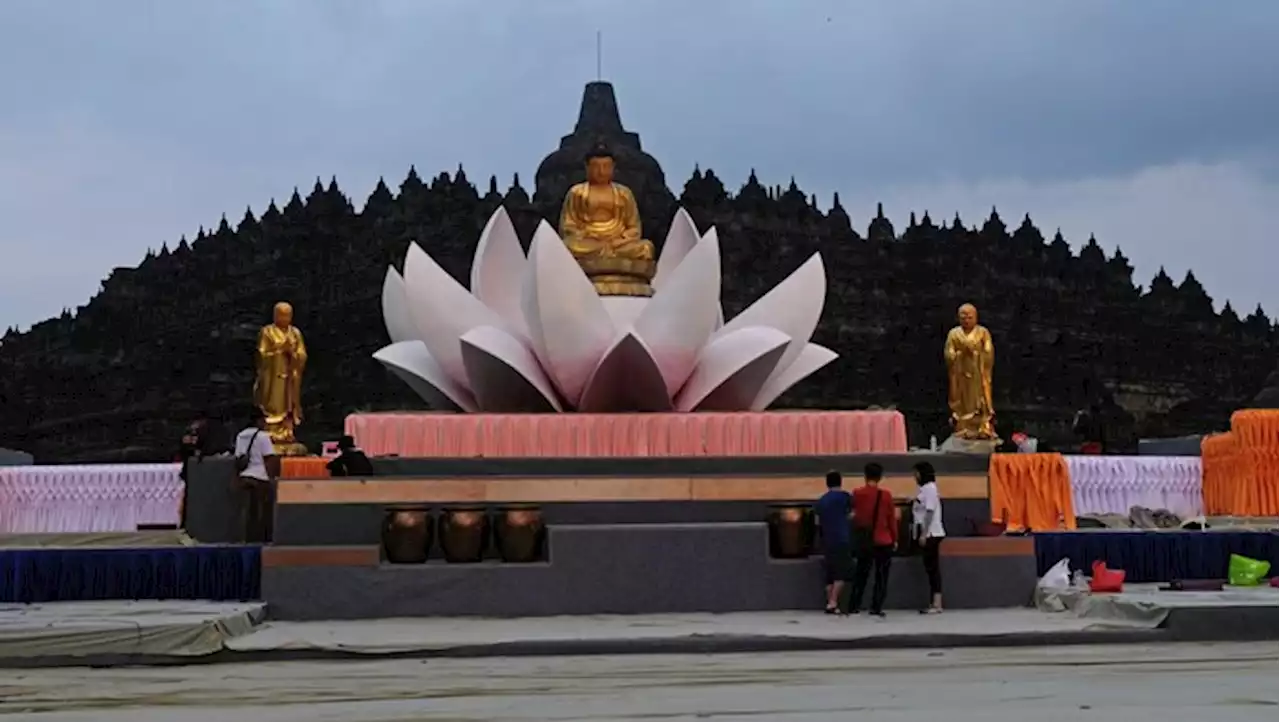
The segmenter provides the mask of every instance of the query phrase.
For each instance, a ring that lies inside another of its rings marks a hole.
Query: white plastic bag
[[[1058,562],[1038,581],[1037,588],[1047,590],[1062,591],[1071,588],[1071,580],[1070,559],[1064,558]]]

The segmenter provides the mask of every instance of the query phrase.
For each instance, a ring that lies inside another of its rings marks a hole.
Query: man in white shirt
[[[255,408],[251,416],[251,423],[236,436],[234,451],[238,476],[238,486],[241,492],[240,506],[244,533],[244,543],[268,543],[272,538],[274,483],[278,475],[278,458],[269,435],[265,430],[266,422],[265,416],[260,409]]]

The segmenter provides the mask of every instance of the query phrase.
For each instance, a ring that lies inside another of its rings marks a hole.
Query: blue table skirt
[[[1038,569],[1041,575],[1063,558],[1069,558],[1073,569],[1089,570],[1095,560],[1105,561],[1108,567],[1126,570],[1126,581],[1137,583],[1167,582],[1184,579],[1226,579],[1229,555],[1234,554],[1271,562],[1270,576],[1276,575],[1278,540],[1276,532],[1260,531],[1111,531],[1035,533],[1034,538]]]
[[[95,600],[173,599],[196,599],[222,601],[248,601],[260,598],[260,546],[213,546],[205,547],[129,548],[120,549],[79,548],[0,550],[0,602],[13,603]]]

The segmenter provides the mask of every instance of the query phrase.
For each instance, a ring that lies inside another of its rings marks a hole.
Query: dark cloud
[[[1125,2],[1102,0],[900,0],[866,3],[814,0],[466,2],[119,2],[7,0],[0,11],[0,249],[15,261],[0,276],[0,324],[27,322],[85,300],[111,265],[135,264],[145,249],[203,224],[334,173],[359,201],[380,174],[398,181],[411,161],[432,172],[465,163],[472,178],[531,171],[573,122],[582,83],[595,77],[595,32],[604,31],[604,72],[617,86],[624,116],[678,185],[697,162],[737,182],[754,166],[767,181],[784,183],[794,174],[806,190],[865,199],[913,194],[950,199],[965,185],[993,195],[1024,187],[1044,190],[960,202],[1037,202],[1059,208],[1076,234],[1133,232],[1120,207],[1051,202],[1053,189],[1120,186],[1144,193],[1198,193],[1188,171],[1251,185],[1230,210],[1241,251],[1201,276],[1230,278],[1250,252],[1276,259],[1277,4],[1265,0]],[[1170,239],[1117,238],[1142,270],[1169,257],[1194,261],[1194,233]],[[1237,306],[1276,302],[1275,276],[1241,289]],[[1170,197],[1162,202],[1206,215],[1183,225],[1202,229],[1229,209]],[[1163,168],[1181,180],[1173,184],[1144,182]],[[1132,205],[1147,211],[1162,200],[1146,196]]]

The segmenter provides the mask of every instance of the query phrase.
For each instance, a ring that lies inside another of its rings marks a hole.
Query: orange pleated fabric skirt
[[[331,459],[323,457],[305,456],[307,457],[284,457],[281,461],[281,478],[289,479],[306,478],[328,478],[330,475],[327,468],[327,464]]]
[[[1067,464],[1061,455],[1056,453],[1034,454],[1009,453],[991,455],[989,465],[990,498],[992,521],[1006,521],[1009,531],[1030,530],[1034,531],[1073,530],[1077,528]]]

